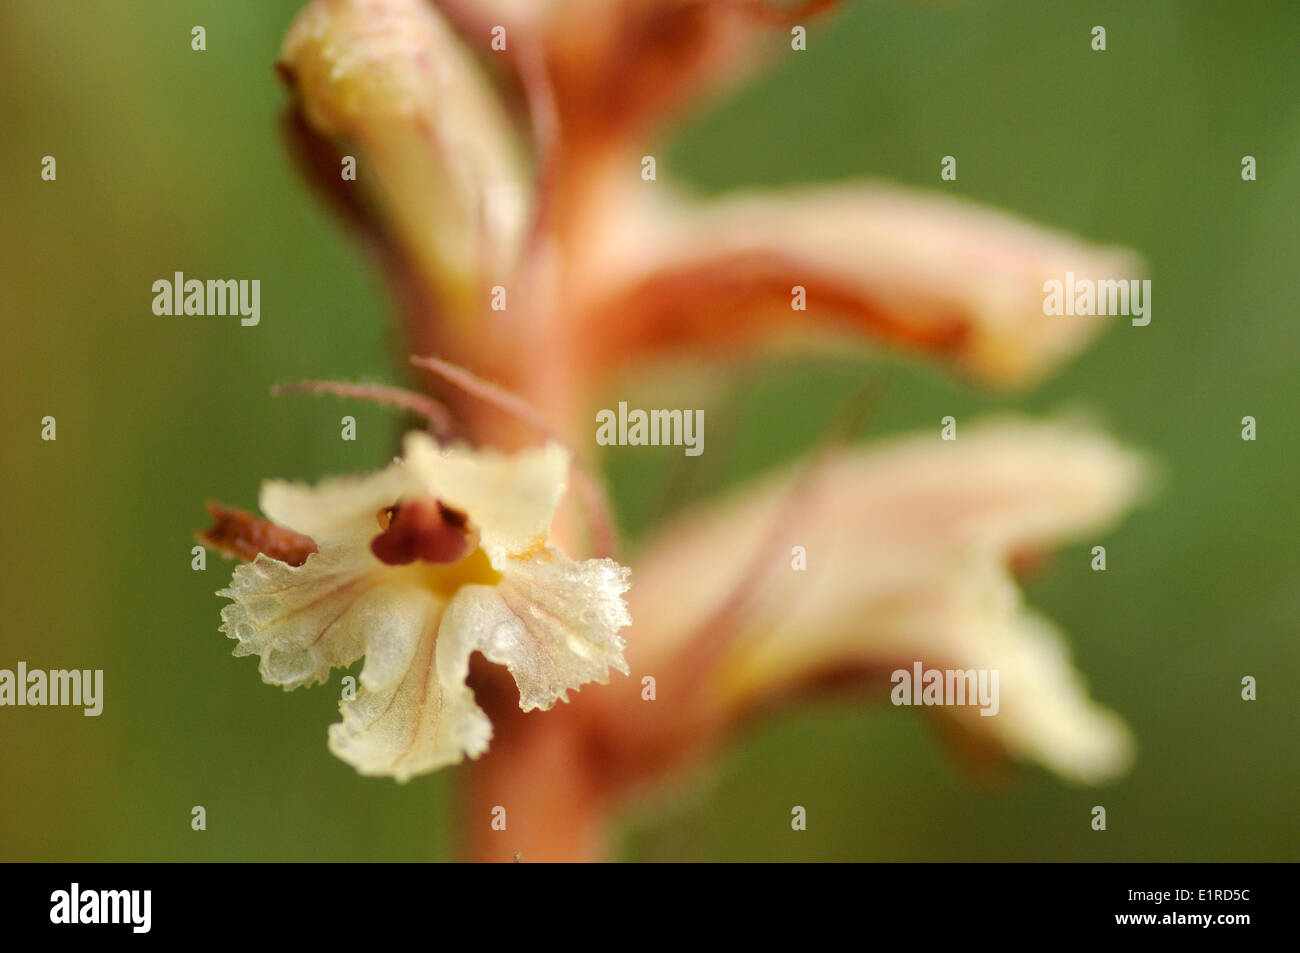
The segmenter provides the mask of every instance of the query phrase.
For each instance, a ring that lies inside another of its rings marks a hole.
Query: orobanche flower
[[[366,657],[355,697],[341,702],[342,721],[329,729],[329,749],[364,775],[391,775],[400,781],[485,752],[493,729],[466,682],[471,652],[507,667],[518,687],[521,710],[547,709],[587,682],[607,683],[610,668],[627,674],[620,631],[631,622],[622,594],[628,587],[628,570],[609,559],[572,560],[548,543],[549,524],[565,488],[569,454],[556,443],[514,454],[442,448],[428,435],[412,432],[405,440],[403,456],[377,474],[328,480],[316,486],[270,481],[263,485],[259,506],[275,525],[310,538],[318,547],[297,566],[262,553],[235,570],[231,585],[218,594],[234,600],[222,611],[222,631],[239,641],[235,655],[258,655],[263,680],[289,689],[324,682],[332,670]]]
[[[778,473],[678,516],[655,535],[634,563],[636,627],[628,655],[634,672],[690,671],[697,686],[672,711],[678,725],[664,719],[650,727],[661,736],[650,748],[682,747],[674,733],[705,749],[710,729],[719,735],[779,700],[803,699],[834,685],[884,685],[888,674],[920,660],[938,667],[1000,671],[1003,703],[995,717],[984,717],[973,707],[948,707],[937,712],[957,738],[1040,763],[1073,782],[1102,783],[1131,765],[1135,740],[1120,718],[1088,697],[1082,676],[1073,668],[1061,632],[1024,602],[1014,570],[1065,543],[1090,539],[1111,527],[1153,487],[1153,463],[1081,421],[1043,423],[1008,417],[970,425],[959,441],[946,446],[929,434],[883,440],[869,449],[835,449],[817,463]],[[760,554],[752,564],[742,559],[731,577],[705,570],[736,553]],[[624,690],[593,702],[635,710],[637,697]],[[808,556],[803,571],[791,571],[791,554],[797,549]],[[632,778],[645,766],[628,762],[623,769]]]

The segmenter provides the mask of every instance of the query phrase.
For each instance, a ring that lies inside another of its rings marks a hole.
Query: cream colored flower
[[[699,671],[701,657],[691,643],[725,632],[726,644],[700,688],[697,709],[688,716],[695,735],[713,720],[724,728],[777,698],[798,697],[827,684],[875,681],[885,687],[887,673],[920,661],[928,667],[1000,671],[1001,706],[995,717],[981,717],[975,708],[947,708],[942,713],[1016,757],[1034,760],[1072,781],[1098,783],[1125,771],[1133,756],[1132,734],[1115,714],[1091,700],[1058,628],[1025,604],[1011,569],[1017,558],[1045,552],[1065,542],[1097,539],[1144,493],[1150,482],[1148,461],[1097,431],[1076,424],[1032,422],[1011,418],[970,426],[951,444],[931,434],[899,438],[862,450],[837,452],[805,474],[776,474],[719,503],[689,512],[658,536],[636,564],[638,622],[630,661],[637,672]],[[708,567],[744,564],[757,555],[760,568],[742,582],[750,594],[723,617],[716,614],[738,582]],[[794,546],[806,552],[806,571],[790,570]],[[1129,638],[1121,628],[1109,637]]]
[[[631,622],[622,594],[628,587],[628,570],[607,559],[574,561],[548,544],[549,525],[565,487],[569,456],[558,444],[516,454],[441,448],[425,434],[407,436],[402,459],[368,476],[328,480],[315,487],[272,481],[263,485],[260,507],[275,524],[310,537],[319,549],[298,567],[262,555],[236,569],[230,586],[218,593],[234,601],[222,611],[223,631],[239,641],[235,655],[259,655],[263,680],[290,688],[324,682],[332,669],[366,658],[356,698],[341,702],[342,721],[329,729],[329,749],[364,775],[390,775],[401,781],[484,752],[493,728],[466,683],[472,652],[507,667],[518,687],[521,710],[547,709],[587,682],[607,683],[609,669],[627,673],[620,630]]]
[[[617,369],[655,355],[694,351],[737,352],[766,339],[814,352],[858,339],[933,354],[983,383],[1006,388],[1034,383],[1074,354],[1111,319],[1097,315],[1043,316],[1043,282],[1068,271],[1092,279],[1141,274],[1144,266],[1136,254],[1122,248],[1097,247],[975,203],[879,183],[849,182],[773,193],[750,192],[700,202],[662,188],[651,194],[629,188],[620,198],[621,218],[609,217],[607,231],[592,242],[588,280],[594,305],[581,315],[594,362]],[[795,287],[806,289],[807,311],[791,308],[791,294]]]

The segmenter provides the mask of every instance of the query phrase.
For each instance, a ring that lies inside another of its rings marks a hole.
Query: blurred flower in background
[[[1069,270],[1081,278],[1131,273],[1138,265],[1126,251],[1093,248],[988,209],[866,182],[698,202],[645,174],[650,137],[720,79],[732,77],[829,2],[786,7],[760,0],[568,0],[549,3],[394,0],[314,0],[290,27],[279,68],[295,93],[290,127],[303,168],[382,259],[401,296],[410,350],[444,359],[432,388],[468,445],[514,452],[553,437],[578,454],[575,473],[593,470],[592,406],[629,369],[693,354],[727,360],[772,347],[894,346],[925,354],[996,388],[1035,382],[1090,339],[1102,318],[1042,314],[1042,282]],[[914,663],[1001,672],[1001,710],[988,719],[969,709],[937,710],[963,742],[1034,760],[1075,782],[1103,782],[1130,763],[1133,741],[1119,718],[1091,702],[1055,628],[1022,604],[1012,569],[1049,548],[1106,529],[1134,503],[1147,483],[1144,459],[1084,425],[1007,418],[966,426],[954,442],[929,433],[861,449],[831,443],[810,458],[655,528],[632,561],[626,655],[630,674],[545,714],[523,714],[524,694],[495,667],[470,664],[469,684],[492,725],[491,748],[465,769],[474,810],[506,806],[512,837],[472,834],[471,856],[487,859],[580,859],[604,856],[613,820],[624,804],[706,759],[761,709],[845,686],[883,689],[889,672]],[[552,544],[572,556],[606,556],[600,506],[568,495],[551,530]],[[357,182],[339,176],[342,155],[356,157]],[[791,568],[794,548],[806,552],[806,571]],[[647,677],[654,686],[653,716],[645,704]],[[288,527],[313,535],[308,520]]]

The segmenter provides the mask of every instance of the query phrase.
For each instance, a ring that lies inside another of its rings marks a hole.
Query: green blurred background
[[[1144,330],[1118,323],[1060,375],[1030,394],[995,398],[917,361],[847,359],[759,366],[734,379],[728,452],[710,465],[720,487],[805,450],[864,377],[890,381],[870,434],[936,427],[939,418],[1006,406],[1036,412],[1087,407],[1127,442],[1152,450],[1168,469],[1163,495],[1108,536],[1109,572],[1087,571],[1088,545],[1068,549],[1028,587],[1028,598],[1064,627],[1095,697],[1126,717],[1141,742],[1135,771],[1102,791],[1071,787],[1030,766],[985,787],[948,754],[925,719],[878,705],[812,707],[762,724],[683,799],[633,817],[620,844],[623,858],[1293,860],[1300,854],[1296,686],[1300,674],[1294,378],[1300,137],[1296,68],[1300,7],[1290,2],[918,3],[872,0],[810,28],[809,49],[698,112],[664,148],[659,172],[704,191],[872,175],[937,189],[939,157],[958,156],[960,181],[942,187],[1099,241],[1137,247],[1152,265],[1154,321]],[[0,569],[0,666],[104,668],[106,712],[96,720],[75,709],[0,709],[0,859],[442,859],[456,855],[454,770],[407,784],[361,778],[325,750],[325,726],[336,718],[336,691],[267,688],[216,628],[229,564],[211,555],[206,573],[190,570],[191,535],[209,497],[253,508],[262,477],[311,478],[381,465],[392,453],[399,423],[385,411],[311,398],[269,398],[271,383],[309,377],[405,381],[387,291],[377,273],[295,177],[275,128],[286,97],[270,68],[298,0],[219,2],[9,0],[0,7],[0,306],[3,310],[3,565]],[[262,324],[154,317],[150,285],[173,272],[262,278]],[[610,459],[620,516],[633,534],[652,517],[667,473],[657,456]],[[340,414],[358,417],[357,442],[338,440]],[[790,804],[809,808],[808,831],[790,831]],[[1091,805],[1107,806],[1109,831],[1089,830]],[[1108,52],[1089,50],[1092,25],[1108,28]],[[1242,155],[1258,157],[1259,181],[1240,180]],[[1244,674],[1258,677],[1258,701],[1239,700]],[[207,52],[190,51],[192,25],[207,27]],[[206,806],[208,830],[190,830],[190,806]],[[1242,442],[1239,419],[1257,417],[1259,440]],[[58,418],[57,442],[38,439],[45,414]],[[44,154],[58,158],[57,182],[39,178]]]

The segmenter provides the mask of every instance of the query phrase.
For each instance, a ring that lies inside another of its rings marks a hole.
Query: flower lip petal
[[[625,642],[619,632],[632,621],[622,595],[629,587],[629,570],[603,558],[576,562],[553,550],[544,550],[523,559],[510,559],[498,586],[464,586],[449,603],[439,638],[463,644],[465,656],[477,649],[490,661],[507,666],[519,689],[519,706],[525,711],[550,708],[558,701],[568,701],[567,694],[588,682],[607,683],[610,669],[626,674],[629,670],[623,655]]]
[[[326,546],[296,567],[263,555],[236,568],[229,586],[217,593],[233,601],[222,609],[222,631],[239,642],[233,654],[260,656],[259,670],[265,682],[290,689],[326,681],[332,668],[350,665],[364,654],[370,626],[384,616],[388,593],[384,592],[385,579],[375,571],[382,568],[368,553],[349,546]]]
[[[465,683],[465,675],[448,656],[438,635],[446,604],[432,593],[407,585],[393,602],[389,615],[374,626],[367,644],[366,659],[356,697],[339,703],[342,720],[329,728],[329,749],[364,775],[394,777],[400,784],[418,775],[483,754],[493,733],[491,724]]]

